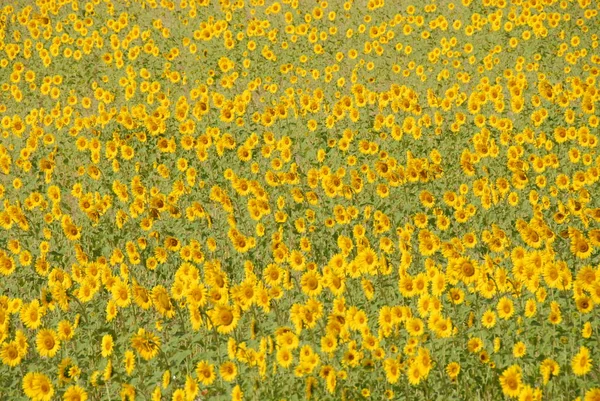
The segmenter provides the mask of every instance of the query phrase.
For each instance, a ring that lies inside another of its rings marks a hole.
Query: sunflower
[[[453,266],[453,270],[459,280],[463,281],[467,285],[472,283],[476,281],[478,276],[477,273],[478,267],[474,262],[467,258],[462,257],[455,261]]]
[[[337,382],[337,377],[332,367],[331,369],[328,374],[327,374],[323,377],[323,375],[321,375],[325,380],[326,382],[327,391],[331,394],[334,393]]]
[[[243,396],[244,394],[239,384],[233,388],[233,389],[231,393],[232,399],[232,401],[241,401],[243,400]]]
[[[126,350],[124,354],[123,365],[124,363],[125,370],[128,376],[130,376],[133,371],[135,367],[135,354],[130,350]]]
[[[264,279],[266,284],[271,287],[278,285],[281,281],[283,277],[283,271],[280,267],[273,263],[268,265],[266,269],[264,269],[263,274]]]
[[[447,338],[451,336],[454,330],[451,319],[448,317],[449,318],[441,319],[437,320],[434,326],[434,330],[437,336],[441,338]]]
[[[398,283],[400,292],[403,297],[408,298],[412,297],[416,294],[416,290],[413,279],[410,275],[405,273],[401,277]]]
[[[302,291],[307,295],[311,297],[317,296],[321,293],[322,289],[322,277],[315,271],[308,271],[302,275],[301,281]]]
[[[134,302],[142,309],[147,310],[152,306],[152,300],[150,296],[150,292],[145,288],[139,285],[135,284],[132,289]]]
[[[397,382],[399,378],[401,373],[401,369],[400,364],[396,359],[389,358],[384,361],[384,369],[386,376],[387,381],[391,384],[393,384]]]
[[[162,387],[163,389],[167,389],[167,388],[171,382],[171,374],[170,370],[166,370],[163,372],[162,379]]]
[[[460,364],[457,362],[450,362],[446,367],[446,372],[450,378],[451,379],[455,379],[458,375],[460,372],[460,368],[461,370]]]
[[[289,263],[291,268],[297,271],[303,271],[305,267],[306,263],[304,255],[299,251],[297,250],[293,250],[295,251],[292,251],[288,258]]]
[[[208,300],[206,287],[201,283],[196,283],[191,285],[187,292],[186,298],[189,303],[194,306],[199,307],[203,307]]]
[[[520,358],[524,356],[526,352],[526,345],[521,341],[520,341],[516,343],[513,348],[513,356],[516,358]]]
[[[203,385],[208,386],[212,384],[216,377],[214,370],[214,365],[210,364],[206,361],[199,361],[196,367],[196,372],[199,380]]]
[[[512,397],[517,397],[519,394],[522,381],[521,380],[521,368],[517,365],[512,365],[503,371],[499,379],[502,389],[503,393],[507,396]]]
[[[423,377],[426,377],[433,366],[433,363],[428,348],[420,347],[418,351],[417,356],[415,363],[418,363],[423,373]]]
[[[160,315],[168,318],[172,318],[175,314],[175,307],[172,302],[167,291],[164,286],[158,285],[153,288],[151,297],[153,302],[153,304]]]
[[[356,261],[359,267],[359,270],[363,273],[374,275],[376,274],[376,269],[379,259],[376,252],[370,247],[365,247],[357,256]]]
[[[467,343],[467,349],[470,351],[468,352],[477,353],[482,350],[484,345],[482,340],[481,339],[477,337],[472,337]]]
[[[591,370],[593,361],[590,357],[590,352],[588,348],[584,346],[581,346],[579,352],[572,358],[571,362],[571,366],[574,373],[578,376],[582,376],[586,374]]]
[[[63,400],[66,401],[86,401],[88,398],[87,392],[81,387],[77,385],[72,385],[66,390],[63,396]]]
[[[70,373],[71,368],[75,366],[72,360],[72,359],[67,357],[67,358],[62,359],[58,366],[58,371],[59,381],[61,384],[65,383],[69,383],[73,378]]]
[[[222,364],[219,369],[220,374],[224,381],[230,382],[234,380],[237,375],[237,369],[236,364],[230,361],[227,361]]]
[[[18,348],[20,357],[24,357],[27,353],[29,348],[29,345],[27,341],[27,337],[25,335],[22,330],[17,330],[15,336],[15,342]]]
[[[236,328],[240,317],[240,312],[238,307],[231,307],[227,305],[218,305],[214,308],[207,312],[211,320],[211,323],[217,327],[217,331],[222,334],[228,334]]]
[[[579,235],[572,239],[570,249],[571,253],[580,259],[586,259],[590,257],[593,251],[593,248],[583,236],[584,235]]]
[[[173,401],[185,401],[186,399],[186,394],[184,389],[178,389],[174,391],[174,392],[171,399]]]
[[[132,385],[124,383],[121,386],[121,390],[119,394],[121,398],[122,401],[134,401],[136,397],[136,388]]]
[[[496,322],[496,316],[494,312],[490,310],[487,310],[483,315],[481,320],[484,327],[489,329],[495,326]]]
[[[10,367],[14,367],[20,363],[22,359],[22,355],[20,354],[18,345],[16,341],[11,341],[13,342],[8,342],[3,344],[0,350],[0,358],[2,359],[2,363]]]
[[[576,306],[579,312],[583,314],[586,314],[590,312],[593,308],[593,303],[591,298],[587,296],[580,296],[582,297],[577,297],[576,302]]]
[[[112,336],[113,335],[107,334],[102,337],[101,346],[101,353],[102,357],[107,357],[111,355],[114,347],[114,342]]]
[[[562,321],[562,314],[560,310],[558,309],[556,310],[552,310],[549,315],[548,317],[548,321],[553,324],[556,325],[560,324]]]
[[[38,332],[36,339],[36,348],[38,352],[41,356],[51,358],[55,356],[58,351],[60,347],[60,341],[57,334],[54,330],[47,329],[43,329]]]
[[[192,376],[188,374],[186,377],[185,387],[185,392],[187,396],[187,399],[196,399],[196,397],[199,391],[198,382]]]
[[[418,318],[412,318],[408,320],[407,320],[405,324],[406,324],[406,329],[409,335],[414,337],[418,337],[424,333],[424,325],[422,320]]]
[[[23,379],[23,389],[26,395],[36,401],[50,401],[54,393],[54,388],[49,378],[45,375],[41,373],[33,372],[28,372]]]
[[[156,336],[151,332],[147,331],[143,328],[139,328],[137,333],[131,339],[131,344],[145,360],[150,360],[156,356],[160,348],[160,338]]]
[[[285,368],[289,367],[293,362],[293,357],[292,353],[290,349],[286,347],[281,347],[277,352],[276,357],[277,363],[281,366]]]
[[[40,326],[42,322],[41,320],[45,313],[45,309],[40,305],[39,300],[35,299],[31,303],[27,305],[23,305],[20,312],[20,317],[23,323],[27,328],[36,330]]]
[[[407,373],[408,378],[411,385],[418,385],[421,381],[423,377],[423,373],[421,369],[420,364],[415,361],[414,362],[410,364]]]
[[[600,401],[600,388],[596,387],[588,390],[585,394],[584,401]]]
[[[552,359],[546,358],[540,365],[540,371],[543,377],[543,384],[547,384],[551,376],[556,376],[560,373],[560,368],[557,362]]]
[[[334,336],[330,335],[327,335],[321,338],[321,348],[323,352],[328,353],[332,353],[337,347],[337,340]]]
[[[593,330],[590,322],[586,322],[583,327],[581,331],[581,334],[583,338],[590,338],[592,334],[592,330]]]
[[[106,383],[107,382],[112,378],[113,374],[113,369],[112,362],[110,359],[108,360],[103,372],[103,379]]]
[[[449,299],[453,304],[458,305],[463,303],[465,296],[464,292],[462,289],[454,287],[455,288],[451,288],[448,292],[447,295]]]
[[[508,320],[514,313],[514,306],[512,301],[506,297],[502,297],[498,302],[497,306],[498,316],[502,319]]]
[[[81,236],[81,229],[73,224],[67,224],[62,228],[64,228],[64,232],[66,236],[70,241],[74,241],[78,240]]]

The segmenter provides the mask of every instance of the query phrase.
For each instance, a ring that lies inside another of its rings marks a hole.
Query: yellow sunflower
[[[136,349],[141,356],[146,360],[150,360],[156,356],[160,348],[160,338],[155,335],[151,332],[147,331],[141,327],[137,333],[132,337],[131,341],[132,347]]]
[[[513,365],[504,370],[499,379],[504,394],[510,397],[516,397],[519,395],[521,384],[521,368],[517,365]]]
[[[218,305],[213,309],[207,312],[211,320],[211,323],[217,327],[217,331],[222,334],[228,334],[236,328],[240,317],[240,312],[238,307],[231,307],[227,305]]]
[[[220,366],[219,371],[221,376],[225,381],[230,382],[234,380],[237,375],[237,367],[234,362],[228,361],[227,361]]]
[[[86,391],[81,387],[77,385],[72,385],[66,390],[63,396],[63,401],[85,401],[88,399],[88,395]]]
[[[590,352],[588,348],[584,346],[581,346],[579,352],[572,358],[571,362],[571,366],[574,374],[578,376],[582,376],[586,374],[591,370],[593,361],[590,357]]]
[[[216,377],[214,370],[214,365],[210,364],[206,361],[200,361],[196,367],[196,372],[199,380],[203,385],[208,386],[212,384]]]
[[[55,393],[54,388],[50,379],[45,375],[41,373],[33,372],[28,372],[24,377],[22,386],[24,391],[26,395],[36,401],[50,401]]]
[[[0,358],[2,359],[2,363],[9,366],[9,367],[13,367],[17,365],[21,362],[22,358],[20,354],[18,345],[16,341],[8,342],[3,344],[0,350]]]
[[[60,348],[60,341],[57,334],[54,330],[47,329],[43,329],[38,332],[36,339],[36,348],[38,352],[41,356],[50,358],[54,357]]]

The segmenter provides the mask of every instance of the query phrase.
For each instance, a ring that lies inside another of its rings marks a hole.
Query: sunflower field
[[[599,0],[328,0],[2,0],[0,12],[0,401],[175,401],[428,400],[600,401],[600,110]]]

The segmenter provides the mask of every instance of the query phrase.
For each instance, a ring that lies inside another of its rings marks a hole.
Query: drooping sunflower
[[[134,302],[140,307],[145,310],[149,309],[152,305],[152,300],[150,296],[150,292],[147,289],[140,285],[134,284],[133,289],[132,288]]]
[[[147,331],[143,328],[139,328],[138,332],[131,339],[132,347],[136,349],[141,356],[146,360],[150,360],[156,356],[160,348],[160,338],[155,335],[151,332]]]
[[[556,376],[560,373],[560,368],[557,362],[552,359],[546,358],[540,365],[540,371],[543,377],[543,384],[547,384],[551,377],[552,376]]]
[[[72,382],[71,381],[73,378],[70,373],[70,369],[75,366],[71,358],[67,357],[68,358],[65,358],[59,363],[58,368],[58,375],[60,384]]]
[[[159,313],[163,316],[168,318],[172,318],[175,314],[175,307],[173,304],[165,287],[161,285],[158,285],[153,288],[152,293],[152,299],[154,306]]]

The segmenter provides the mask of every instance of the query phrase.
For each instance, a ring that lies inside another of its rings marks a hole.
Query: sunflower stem
[[[108,382],[105,382],[106,391],[109,401],[111,401],[110,390],[108,384]]]

